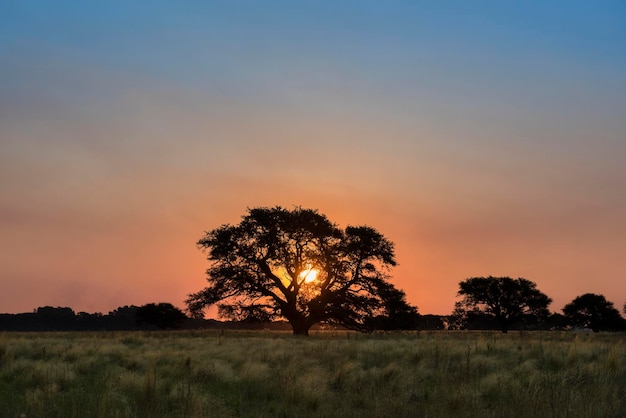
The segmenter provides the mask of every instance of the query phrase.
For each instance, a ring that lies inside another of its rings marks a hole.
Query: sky
[[[40,306],[68,306],[78,311],[106,313],[120,306],[167,301],[183,309],[186,296],[205,287],[208,262],[195,244],[206,230],[238,222],[250,207],[272,206],[316,208],[339,226],[371,225],[395,243],[398,266],[392,271],[393,281],[424,314],[449,314],[453,309],[459,282],[473,276],[525,277],[554,300],[549,309],[557,312],[578,295],[599,292],[621,309],[626,300],[626,9],[624,1],[373,1],[256,1],[2,0],[0,10],[0,312],[29,312]]]

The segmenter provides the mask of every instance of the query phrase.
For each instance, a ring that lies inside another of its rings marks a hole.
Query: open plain
[[[3,417],[540,417],[626,417],[626,334],[614,333],[534,332],[421,332],[366,335],[340,331],[319,331],[307,338],[279,332],[209,331],[173,331],[165,332],[5,333],[0,336],[0,409]]]

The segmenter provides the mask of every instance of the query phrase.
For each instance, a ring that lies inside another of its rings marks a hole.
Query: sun
[[[309,269],[303,271],[300,275],[301,278],[304,278],[305,283],[309,283],[314,282],[317,278],[319,271],[313,268],[309,268]]]

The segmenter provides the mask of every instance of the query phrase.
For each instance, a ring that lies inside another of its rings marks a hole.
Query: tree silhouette
[[[456,303],[453,316],[461,328],[476,320],[480,320],[487,324],[493,322],[504,334],[514,325],[524,321],[537,321],[547,317],[549,313],[547,307],[551,303],[551,299],[537,289],[535,283],[523,278],[513,279],[509,277],[473,277],[459,283],[458,296],[463,296],[462,300]]]
[[[389,269],[395,264],[393,243],[373,228],[366,226],[351,226],[341,229],[315,210],[297,207],[292,210],[274,207],[249,209],[238,225],[224,225],[206,233],[197,244],[207,255],[207,259],[212,263],[207,272],[209,287],[188,297],[187,304],[190,312],[198,312],[210,305],[218,304],[220,316],[236,319],[255,318],[267,320],[283,317],[288,320],[295,334],[307,335],[311,325],[322,322],[344,326],[349,329],[367,331],[372,329],[374,317],[385,314],[391,302],[395,311],[410,310],[405,300],[389,282]],[[315,280],[307,281],[307,274],[313,270],[318,274]]]
[[[379,295],[383,302],[383,312],[379,315],[370,319],[369,327],[377,330],[408,330],[417,329],[420,318],[417,308],[410,305],[406,302],[406,296],[403,291],[394,287],[390,283],[388,286],[379,289]]]
[[[160,329],[179,328],[180,324],[187,319],[187,316],[179,309],[169,303],[150,303],[137,308],[135,313],[136,319],[138,323],[152,325]]]
[[[614,306],[612,302],[607,301],[603,295],[587,293],[577,297],[563,308],[563,312],[569,325],[588,328],[595,332],[602,330],[617,330],[624,329],[624,321],[619,312]]]

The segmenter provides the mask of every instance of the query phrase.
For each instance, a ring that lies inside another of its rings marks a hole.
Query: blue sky
[[[335,222],[372,224],[396,243],[400,265],[393,276],[423,313],[449,313],[460,280],[477,275],[524,276],[555,300],[555,311],[581,293],[596,292],[621,305],[626,299],[623,283],[626,198],[626,5],[620,1],[475,1],[326,1],[179,1],[8,1],[0,3],[0,174],[4,180],[0,186],[0,279],[13,289],[0,297],[0,311],[25,311],[46,304],[105,311],[124,304],[168,301],[180,306],[185,295],[202,287],[206,263],[193,245],[203,231],[238,219],[248,206],[298,205],[317,208]]]

